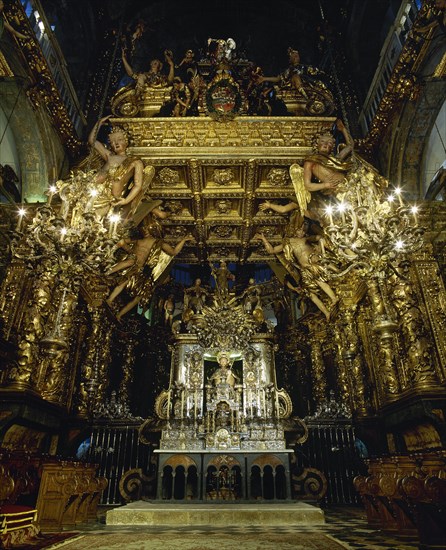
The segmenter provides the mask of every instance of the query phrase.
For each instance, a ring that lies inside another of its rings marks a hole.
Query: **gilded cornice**
[[[329,129],[336,119],[332,117],[249,117],[242,116],[230,121],[218,122],[207,117],[181,118],[116,118],[111,122],[124,128],[129,135],[132,153],[142,158],[172,158],[179,159],[204,157],[211,158],[223,154],[227,157],[248,158],[258,157],[267,158],[287,158],[302,159],[312,152],[314,136]]]

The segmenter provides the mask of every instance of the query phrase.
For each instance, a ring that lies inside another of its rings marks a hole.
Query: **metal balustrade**
[[[374,77],[359,117],[359,123],[364,135],[366,135],[380,103],[383,97],[391,77],[392,72],[397,62],[402,49],[419,10],[420,3],[416,0],[406,0],[402,2],[394,23],[390,29],[381,51],[380,58]]]
[[[22,5],[28,18],[52,75],[65,107],[79,137],[80,137],[86,124],[86,120],[82,111],[78,98],[67,69],[67,64],[64,57],[57,40],[45,15],[44,11],[39,0],[21,0]]]

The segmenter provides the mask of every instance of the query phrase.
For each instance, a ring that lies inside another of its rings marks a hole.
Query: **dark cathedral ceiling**
[[[55,26],[55,32],[67,62],[70,73],[82,104],[87,92],[89,78],[93,73],[104,41],[121,26],[124,33],[131,33],[139,21],[144,21],[145,32],[137,42],[133,56],[135,68],[144,70],[152,57],[159,57],[166,48],[172,50],[176,61],[180,61],[185,50],[191,48],[198,54],[205,49],[208,38],[234,38],[239,51],[245,52],[248,59],[262,66],[265,72],[276,74],[287,65],[286,49],[290,46],[299,49],[304,63],[319,65],[323,43],[329,38],[339,48],[343,48],[351,66],[352,78],[356,83],[359,96],[364,98],[375,69],[383,41],[401,2],[393,0],[278,0],[267,2],[252,0],[203,1],[199,0],[180,1],[114,0],[42,0],[42,5],[51,24]]]

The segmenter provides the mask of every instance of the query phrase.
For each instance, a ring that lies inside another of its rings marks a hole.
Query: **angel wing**
[[[143,184],[142,188],[143,192],[143,195],[149,190],[150,186],[155,174],[155,170],[154,166],[150,165],[144,167],[143,174]]]
[[[75,172],[81,170],[85,172],[89,172],[91,170],[99,171],[102,166],[104,165],[104,161],[103,157],[99,154],[97,150],[91,147],[89,154],[78,162],[78,163],[73,166],[72,171]]]
[[[161,250],[156,266],[152,270],[152,277],[154,281],[158,280],[167,268],[171,262],[174,257]]]
[[[302,167],[298,164],[294,164],[290,166],[289,172],[293,185],[298,205],[303,216],[311,199],[311,193],[305,188],[304,179],[304,172]]]

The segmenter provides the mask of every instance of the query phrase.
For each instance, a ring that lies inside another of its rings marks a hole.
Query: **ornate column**
[[[392,301],[398,317],[400,330],[400,354],[403,359],[403,371],[405,386],[419,390],[438,387],[440,380],[440,370],[432,341],[426,324],[427,316],[417,292],[419,288],[408,262],[402,262],[392,280]]]
[[[95,409],[99,409],[107,399],[110,380],[109,373],[110,360],[111,356],[111,351],[110,347],[113,334],[113,329],[108,320],[102,318],[102,322],[99,342],[97,344],[97,356],[98,360],[95,364],[95,375],[97,383],[96,393],[94,401]]]
[[[29,307],[25,311],[25,316],[22,323],[23,327],[21,331],[22,337],[18,345],[18,354],[17,365],[11,368],[8,375],[9,387],[20,390],[37,390],[32,384],[38,376],[34,369],[38,363],[39,351],[39,342],[44,334],[46,321],[52,310],[53,289],[55,284],[55,277],[53,273],[50,269],[50,265],[48,261],[42,263],[39,269],[33,273],[31,294]]]
[[[367,416],[367,410],[365,394],[364,373],[360,343],[354,309],[348,308],[343,311],[344,324],[343,325],[343,336],[344,344],[342,354],[347,367],[350,388],[351,398],[353,406],[353,412],[359,416]]]
[[[53,316],[51,327],[40,341],[40,360],[37,369],[36,385],[39,392],[44,399],[62,405],[67,405],[69,401],[68,396],[75,370],[69,368],[69,359],[72,340],[72,332],[74,321],[74,315],[78,300],[78,293],[69,292],[60,286],[55,293],[55,302],[58,306],[56,312]]]
[[[311,369],[313,385],[313,394],[316,405],[325,400],[328,395],[327,381],[322,350],[322,344],[326,336],[326,332],[323,328],[320,322],[311,320],[309,324],[311,343],[311,353],[312,369]]]
[[[372,309],[374,317],[373,322],[373,330],[379,335],[378,352],[378,368],[375,376],[380,383],[385,398],[392,399],[396,397],[401,390],[395,360],[394,349],[394,335],[398,328],[398,325],[390,313],[389,308],[388,298],[384,288],[383,282],[376,278],[368,280],[368,294],[372,304]]]
[[[339,400],[351,411],[353,408],[353,403],[350,379],[347,368],[347,363],[344,355],[345,345],[343,333],[343,328],[341,324],[336,324],[333,328],[333,337],[336,350],[336,362],[337,370],[336,374],[337,392]]]
[[[79,388],[77,394],[77,405],[78,415],[82,417],[87,417],[89,412],[90,400],[89,390],[92,382],[97,383],[95,368],[99,353],[98,349],[101,345],[100,337],[101,331],[101,322],[103,318],[103,313],[99,307],[88,306],[88,310],[90,314],[90,336],[88,340],[87,351],[85,358],[81,366]]]
[[[420,289],[427,315],[425,321],[429,326],[435,345],[436,352],[439,359],[437,366],[437,375],[440,383],[443,384],[446,379],[446,339],[444,335],[446,332],[446,293],[444,283],[439,274],[439,268],[437,263],[429,253],[423,258],[418,258],[414,263],[414,269],[416,277],[420,285]]]
[[[29,277],[23,260],[16,258],[12,260],[1,286],[0,293],[0,311],[3,324],[2,330],[5,340],[10,341],[14,339],[18,329],[18,325],[25,310],[28,294],[32,285],[32,282]]]
[[[122,360],[122,376],[119,387],[119,391],[118,393],[120,402],[129,405],[130,403],[130,388],[133,381],[133,367],[135,359],[135,347],[137,343],[137,340],[134,334],[130,334],[127,338]]]

